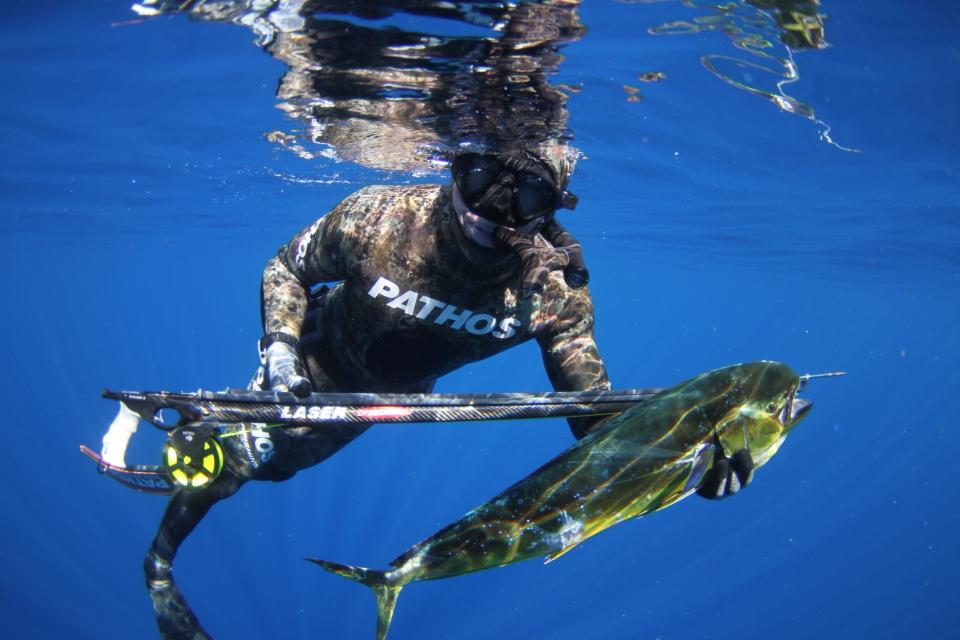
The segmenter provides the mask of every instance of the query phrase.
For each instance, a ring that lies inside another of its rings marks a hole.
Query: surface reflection
[[[820,135],[823,140],[845,151],[856,151],[837,144],[830,136],[830,127],[817,116],[814,107],[788,94],[785,87],[800,80],[800,71],[794,54],[799,51],[824,49],[829,46],[825,38],[826,15],[820,13],[821,0],[738,0],[734,1],[686,0],[666,0],[679,2],[686,7],[705,11],[695,18],[667,22],[649,29],[649,33],[656,35],[686,35],[707,32],[719,32],[729,37],[732,45],[742,53],[735,55],[715,53],[704,54],[701,58],[702,65],[716,77],[737,88],[768,100],[784,111],[812,120],[820,126]],[[639,0],[644,5],[651,0]]]
[[[268,139],[306,158],[325,156],[378,169],[412,171],[429,170],[446,159],[451,149],[465,141],[480,147],[525,144],[534,145],[550,140],[568,139],[566,93],[548,82],[562,61],[561,46],[582,37],[586,31],[577,14],[579,2],[558,0],[514,4],[495,2],[452,3],[417,0],[369,1],[281,1],[171,2],[162,0],[135,5],[134,10],[145,16],[182,12],[197,20],[226,21],[248,26],[256,35],[258,45],[288,66],[276,90],[280,107],[301,125],[295,130],[269,132]]]

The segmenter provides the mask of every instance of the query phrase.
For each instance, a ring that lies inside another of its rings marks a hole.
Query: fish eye
[[[768,404],[766,409],[768,413],[772,414],[776,413],[776,404],[772,402]]]

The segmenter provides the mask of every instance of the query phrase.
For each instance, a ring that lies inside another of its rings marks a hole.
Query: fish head
[[[790,368],[782,363],[764,361],[740,365],[731,369],[731,383],[726,393],[732,394],[730,409],[724,418],[717,424],[716,433],[725,454],[730,456],[735,450],[747,448],[757,467],[766,463],[779,449],[788,433],[807,415],[813,402],[798,396],[804,380]]]

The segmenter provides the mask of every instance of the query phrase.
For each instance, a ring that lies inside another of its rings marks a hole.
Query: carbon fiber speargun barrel
[[[242,422],[258,422],[276,424],[337,424],[362,422],[397,423],[475,421],[615,414],[626,410],[640,402],[657,394],[662,389],[633,389],[627,390],[532,393],[428,394],[316,393],[303,400],[287,392],[236,390],[216,392],[202,391],[189,393],[118,391],[104,390],[103,397],[121,402],[148,422],[166,430],[190,424],[232,424]]]

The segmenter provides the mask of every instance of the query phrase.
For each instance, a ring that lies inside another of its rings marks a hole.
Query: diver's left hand
[[[729,458],[725,456],[721,447],[718,442],[715,448],[715,457],[713,465],[706,473],[697,490],[697,494],[708,499],[720,499],[731,496],[750,483],[753,478],[755,466],[749,451],[745,449],[736,450]]]

